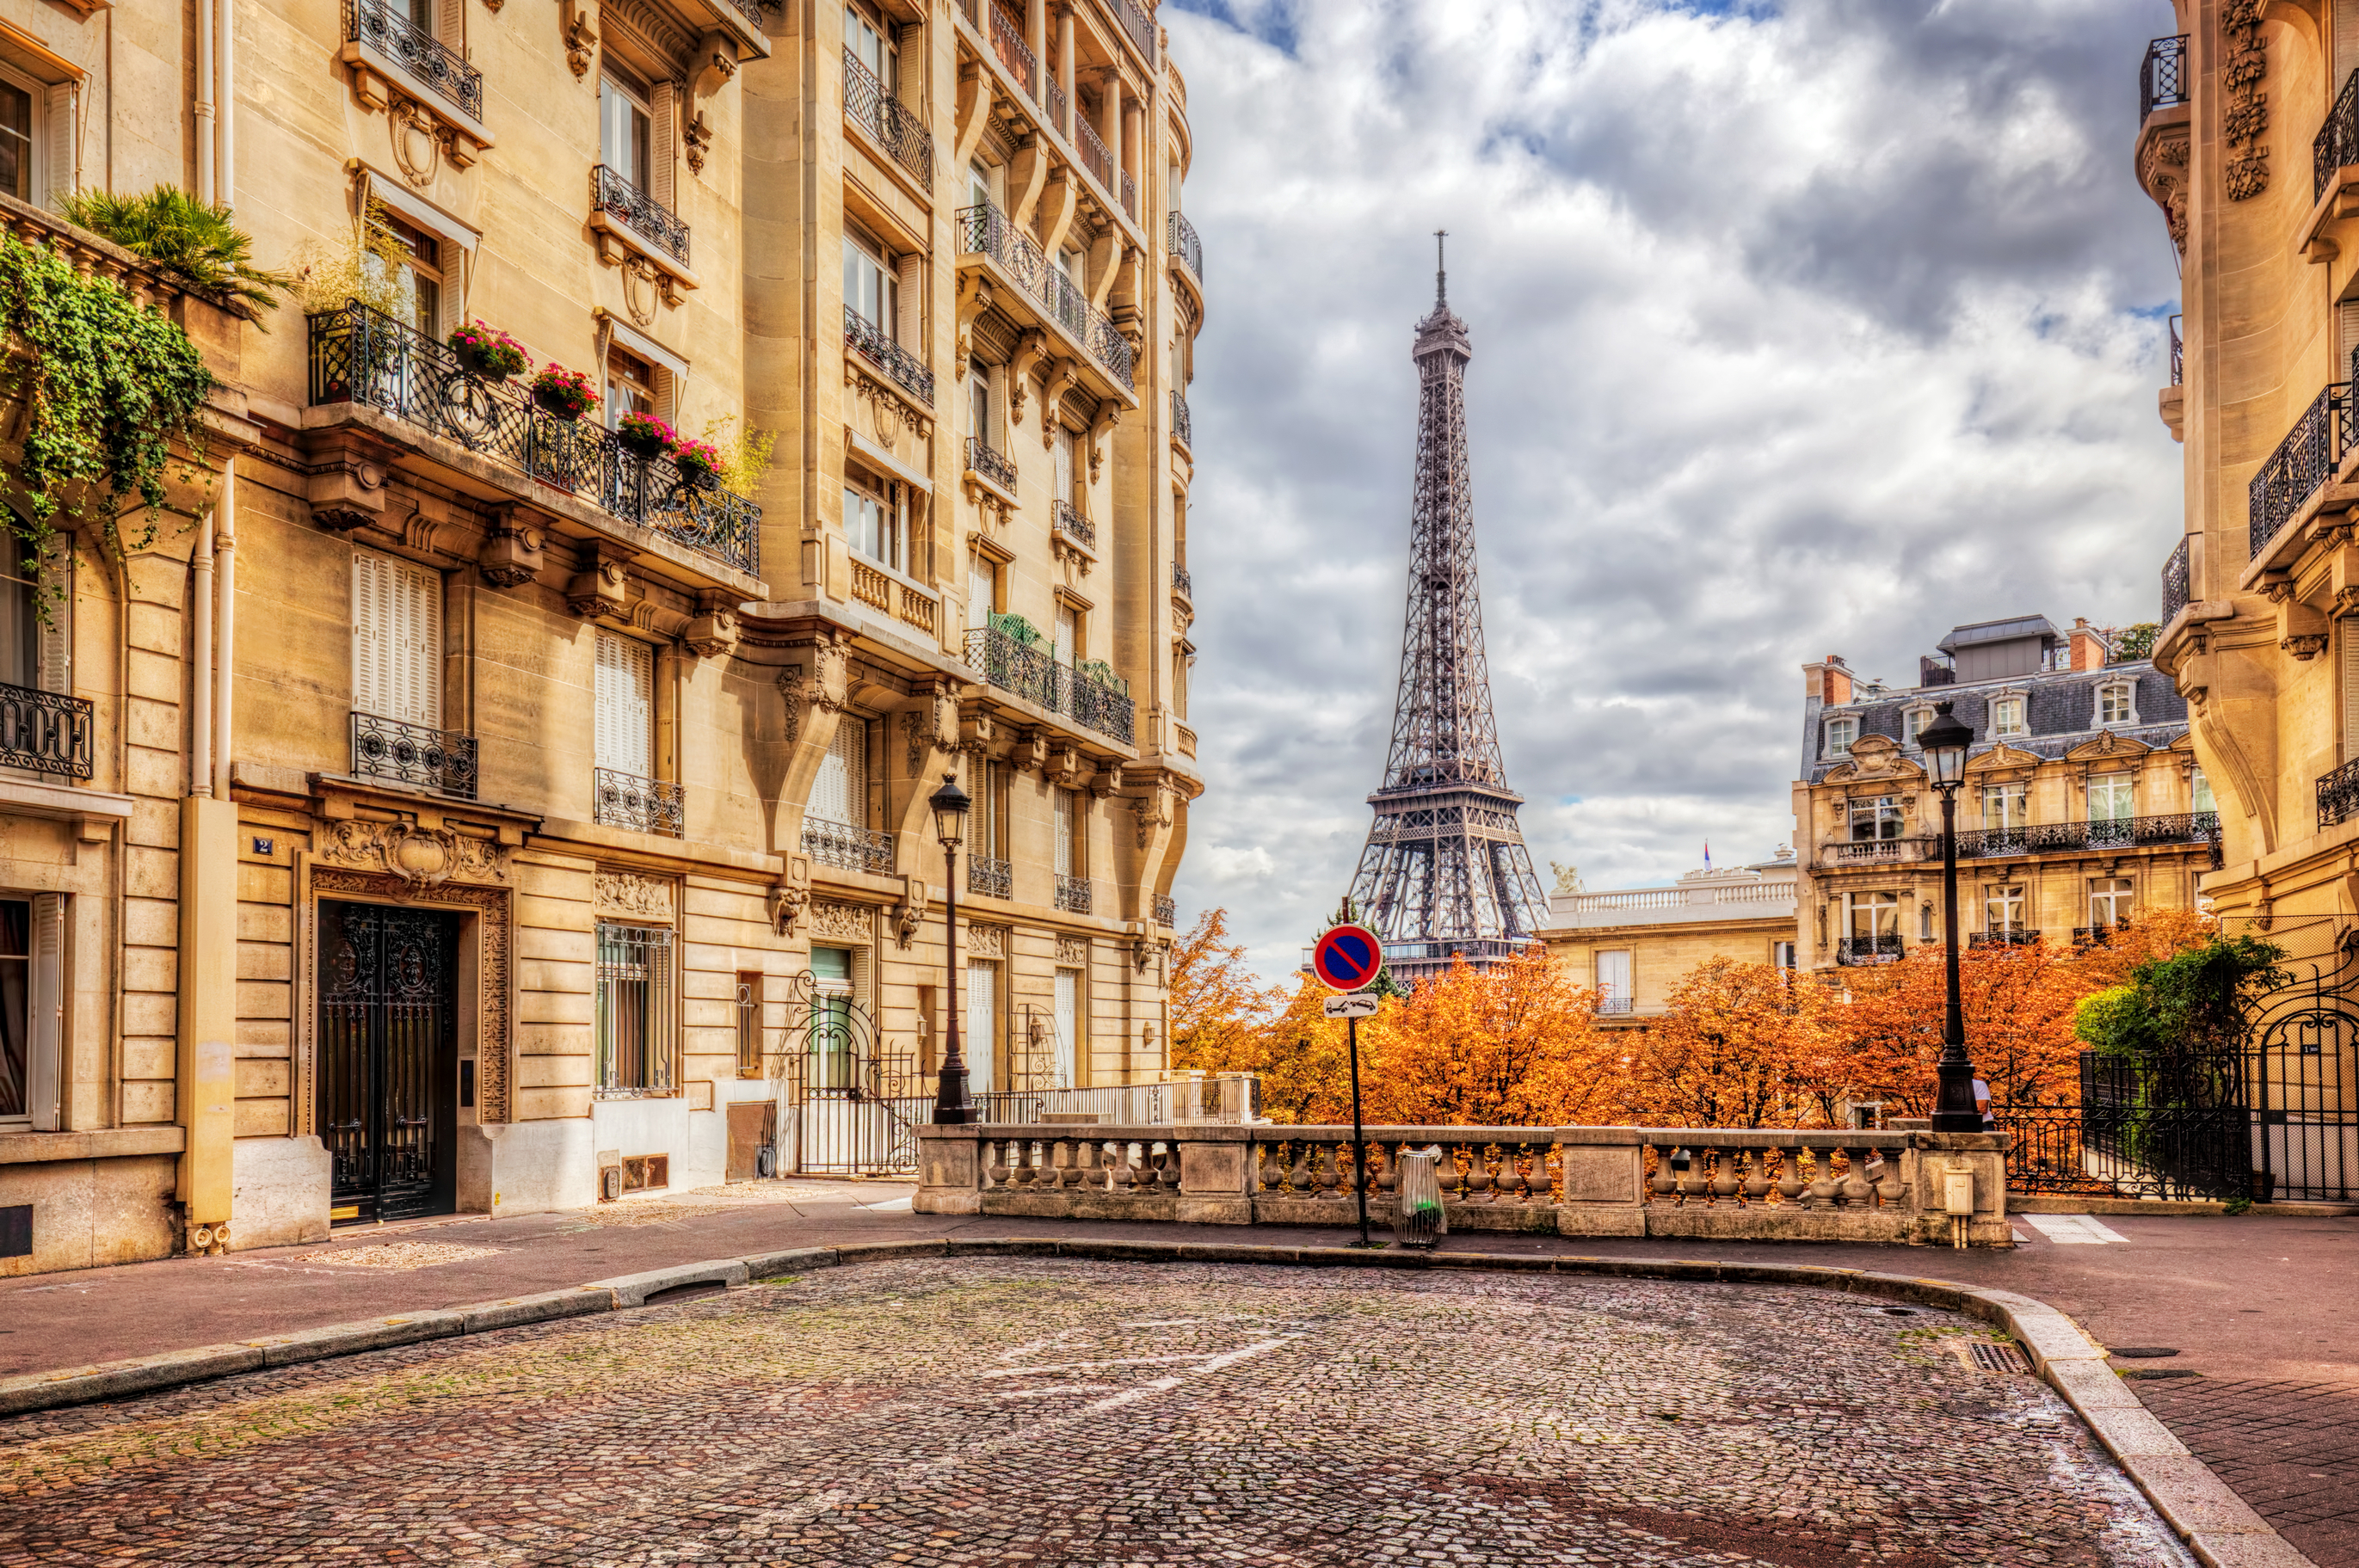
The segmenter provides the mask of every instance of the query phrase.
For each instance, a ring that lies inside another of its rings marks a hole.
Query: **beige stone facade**
[[[1549,897],[1549,925],[1539,933],[1551,957],[1578,983],[1598,989],[1599,1021],[1607,1025],[1638,1024],[1667,1011],[1671,994],[1693,969],[1714,959],[1791,968],[1796,964],[1798,873],[1794,860],[1784,855],[1760,865],[1690,871],[1669,885],[1595,892],[1579,891],[1577,876]]]
[[[262,330],[151,280],[222,377],[213,443],[153,543],[119,561],[81,538],[62,655],[26,681],[91,703],[97,761],[88,779],[0,774],[0,892],[62,956],[30,971],[58,995],[54,1101],[0,1122],[0,1211],[29,1208],[30,1248],[0,1273],[318,1237],[335,1221],[429,1209],[511,1213],[748,1173],[756,1139],[792,1167],[795,1086],[845,1069],[928,1093],[948,1017],[942,868],[925,798],[951,772],[978,800],[959,888],[968,1052],[981,1089],[1131,1082],[1162,1075],[1170,887],[1200,779],[1187,719],[1186,399],[1203,265],[1177,202],[1189,150],[1182,87],[1149,13],[1129,0],[1044,8],[711,0],[204,0],[169,14],[48,5],[0,35],[0,79],[38,88],[42,178],[11,223],[82,243],[34,210],[75,185],[136,192],[165,180],[232,201],[264,265],[321,264],[370,215],[403,246],[397,309],[283,308]],[[605,402],[576,424],[463,368],[442,339],[477,319],[591,381]],[[634,410],[726,447],[747,425],[779,432],[773,466],[740,496],[628,451],[608,426]],[[812,987],[863,1018],[855,1068],[809,1058]]]

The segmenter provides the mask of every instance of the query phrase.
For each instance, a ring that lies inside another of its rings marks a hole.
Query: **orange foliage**
[[[1839,1065],[1830,1055],[1825,1019],[1832,1000],[1823,987],[1769,966],[1714,958],[1692,970],[1670,997],[1669,1011],[1634,1038],[1621,1085],[1625,1113],[1636,1125],[1753,1128],[1824,1124],[1832,1115]]]
[[[1391,999],[1361,1030],[1363,1103],[1366,1119],[1384,1124],[1537,1126],[1577,1124],[1610,1113],[1615,1098],[1614,1056],[1595,1022],[1597,992],[1576,983],[1543,953],[1533,953],[1485,973],[1459,964],[1404,999]]]

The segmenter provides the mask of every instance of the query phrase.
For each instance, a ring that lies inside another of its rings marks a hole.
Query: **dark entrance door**
[[[321,906],[320,1099],[317,1125],[332,1157],[332,1220],[340,1224],[397,1219],[452,1210],[455,1193],[455,916],[440,913],[323,901]]]

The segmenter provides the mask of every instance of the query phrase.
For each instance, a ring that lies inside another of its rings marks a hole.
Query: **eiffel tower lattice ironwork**
[[[1433,312],[1417,325],[1413,353],[1421,383],[1406,622],[1396,714],[1383,784],[1368,797],[1375,816],[1353,881],[1352,903],[1385,940],[1387,966],[1397,979],[1410,982],[1446,972],[1455,957],[1482,968],[1534,948],[1547,905],[1516,820],[1520,796],[1506,784],[1488,679],[1477,573],[1462,384],[1472,349],[1465,323],[1449,310],[1440,239],[1437,233],[1437,300]]]

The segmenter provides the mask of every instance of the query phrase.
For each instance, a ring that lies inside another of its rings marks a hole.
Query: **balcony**
[[[2183,317],[2174,313],[2168,320],[2169,356],[2169,385],[2183,386],[2184,365]]]
[[[1863,966],[1897,962],[1903,954],[1902,940],[1897,931],[1871,936],[1854,936],[1840,938],[1836,945],[1836,962],[1843,966]]]
[[[1167,231],[1169,254],[1180,258],[1193,276],[1201,283],[1204,276],[1201,242],[1192,225],[1180,212],[1175,211],[1168,213]]]
[[[1917,859],[1917,849],[1913,841],[1897,838],[1883,838],[1838,842],[1828,846],[1828,859],[1835,864],[1895,863]]]
[[[2310,498],[2332,478],[2350,444],[2350,383],[2332,384],[2321,392],[2248,484],[2249,551],[2256,560]]]
[[[1154,918],[1157,923],[1167,927],[1176,928],[1178,921],[1178,906],[1175,899],[1168,895],[1158,894],[1153,896],[1152,906]]]
[[[843,50],[845,117],[869,134],[900,166],[929,191],[934,182],[933,145],[930,134],[918,115],[891,94],[849,48]]]
[[[2359,758],[2355,758],[2318,779],[2318,826],[2321,830],[2359,816]]]
[[[855,554],[851,557],[851,587],[853,599],[936,637],[940,623],[940,599],[933,592]]]
[[[1184,447],[1192,448],[1192,431],[1189,406],[1184,395],[1175,388],[1170,391],[1171,426],[1173,437]]]
[[[1055,530],[1093,553],[1096,547],[1094,527],[1091,521],[1068,501],[1059,500],[1052,503],[1052,517]]]
[[[2343,86],[2313,142],[2313,202],[2323,198],[2338,169],[2359,163],[2359,70],[2354,70]]]
[[[2190,101],[2186,75],[2188,35],[2151,39],[2143,62],[2140,80],[2141,121],[2158,109],[2185,104]]]
[[[2081,822],[2039,824],[1968,830],[1957,834],[1957,856],[1962,860],[2155,847],[2212,845],[2216,861],[2220,831],[2216,811],[2125,817]]]
[[[1192,601],[1192,576],[1185,566],[1175,560],[1171,568],[1171,586],[1174,592]]]
[[[386,0],[344,0],[344,41],[380,55],[480,125],[484,113],[483,74],[451,48],[418,27]]]
[[[896,848],[892,834],[817,818],[806,817],[801,830],[800,848],[817,862],[844,870],[881,875],[893,875],[896,866]]]
[[[1037,59],[1024,37],[1022,20],[995,0],[980,0],[980,4],[990,11],[989,35],[994,51],[1003,67],[1017,81],[1027,93],[1038,101],[1040,73]],[[976,21],[977,0],[962,0],[971,21]]]
[[[2161,624],[2167,626],[2190,600],[2190,546],[2189,537],[2183,537],[2164,565],[2161,574]]]
[[[449,731],[356,711],[351,714],[351,771],[355,776],[383,779],[469,800],[478,797],[477,742],[470,733]]]
[[[1604,995],[1598,999],[1593,1011],[1600,1015],[1628,1015],[1634,1011],[1635,999],[1627,995]]]
[[[448,347],[368,307],[355,303],[309,318],[309,399],[313,406],[352,403],[374,407],[431,436],[511,468],[537,485],[599,510],[734,571],[758,577],[761,509],[753,503],[683,474],[669,457],[647,459],[627,452],[603,427],[559,418],[536,406],[515,384],[488,382],[464,368]]]
[[[1109,4],[1125,36],[1150,68],[1156,59],[1156,28],[1151,17],[1133,0],[1109,0]]]
[[[92,776],[94,754],[93,707],[90,700],[0,682],[0,765],[85,781]]]
[[[1009,860],[979,856],[970,857],[967,881],[969,893],[1005,899],[1012,898],[1012,868]]]
[[[846,346],[858,351],[872,366],[930,410],[934,404],[934,376],[917,358],[889,338],[884,328],[863,316],[855,307],[844,306],[844,340]]]
[[[605,215],[683,267],[690,262],[690,233],[687,224],[616,170],[602,163],[592,170],[592,211]]]
[[[1124,392],[1136,395],[1134,356],[1130,345],[1103,313],[1093,307],[1082,288],[1049,262],[1036,242],[995,206],[984,202],[960,210],[956,215],[960,257],[981,256],[990,261],[1031,313],[1071,341]]]
[[[621,771],[601,767],[593,770],[593,821],[602,825],[675,838],[684,837],[683,789],[676,783],[648,779]]]
[[[1112,154],[1084,116],[1076,115],[1073,120],[1073,141],[1084,168],[1111,200],[1118,189]]]
[[[1047,653],[1021,642],[996,624],[965,633],[965,662],[988,683],[1126,745],[1134,743],[1135,705],[1116,677],[1096,676],[1059,662]]]
[[[1970,931],[1966,933],[1966,951],[1971,952],[1977,947],[2028,947],[2039,941],[2039,932],[2027,931],[2018,926],[2010,931]]]
[[[1086,914],[1093,913],[1093,884],[1086,879],[1058,873],[1055,879],[1054,907],[1060,911],[1072,914]]]
[[[1016,468],[1012,460],[991,447],[981,438],[970,437],[965,443],[966,468],[969,471],[1001,491],[1011,503],[1016,496],[1018,480]]]

